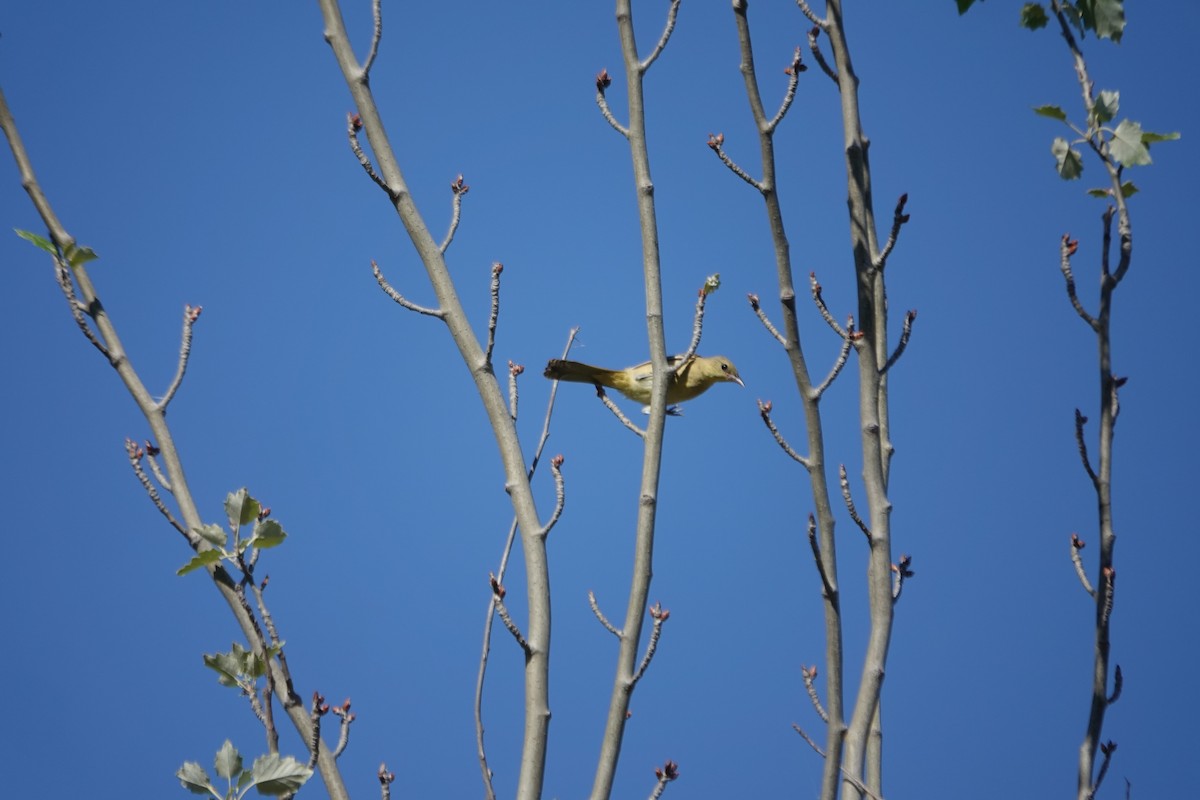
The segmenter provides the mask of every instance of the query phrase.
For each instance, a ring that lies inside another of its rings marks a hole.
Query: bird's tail
[[[544,376],[551,379],[572,382],[578,382],[604,385],[611,388],[613,384],[613,371],[575,361],[552,359],[548,363],[544,372]]]

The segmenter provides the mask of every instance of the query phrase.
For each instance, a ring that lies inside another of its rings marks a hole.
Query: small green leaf
[[[184,788],[195,794],[209,794],[221,800],[221,796],[212,785],[204,769],[197,762],[185,762],[176,774]]]
[[[227,739],[216,753],[214,764],[216,772],[219,776],[228,780],[233,778],[243,771],[242,758],[235,746]]]
[[[1029,30],[1036,30],[1045,27],[1048,22],[1048,16],[1043,6],[1039,3],[1027,3],[1022,8],[1020,14],[1020,26]]]
[[[1101,199],[1106,198],[1111,196],[1111,190],[1102,188],[1093,188],[1087,190],[1088,197],[1089,196]]]
[[[1085,27],[1094,31],[1099,38],[1110,38],[1116,43],[1120,42],[1126,24],[1123,6],[1123,0],[1076,0],[1076,4]]]
[[[227,542],[227,534],[219,525],[213,524],[208,524],[194,529],[193,530],[196,534],[216,547],[223,548]]]
[[[961,15],[966,13],[976,0],[956,0],[958,13]]]
[[[89,247],[83,247],[72,245],[64,254],[68,262],[73,268],[77,268],[90,261],[98,259],[98,255]]]
[[[230,525],[235,528],[247,524],[256,519],[261,509],[260,504],[253,498],[249,496],[247,489],[243,487],[236,492],[228,494],[225,503],[225,509],[230,521]]]
[[[1063,179],[1070,180],[1079,178],[1083,169],[1082,158],[1080,152],[1070,147],[1065,139],[1060,137],[1053,140],[1052,151],[1056,159],[1056,167],[1059,174]]]
[[[1133,182],[1128,181],[1121,184],[1121,192],[1123,197],[1127,199],[1138,193],[1140,191]]]
[[[241,670],[241,661],[226,653],[219,653],[214,655],[204,654],[203,659],[204,665],[218,673],[218,680],[221,685],[229,687],[236,687],[240,686],[238,677]]]
[[[261,549],[274,547],[282,543],[287,535],[277,521],[269,519],[258,524],[250,541],[251,546]]]
[[[1143,144],[1149,145],[1158,142],[1178,140],[1181,135],[1178,131],[1164,134],[1149,132],[1143,132],[1142,137]]]
[[[1094,117],[1098,123],[1102,123],[1107,122],[1115,118],[1119,108],[1119,92],[1115,91],[1102,90],[1095,101],[1092,110]]]
[[[313,774],[312,770],[292,757],[275,754],[266,754],[257,758],[252,767],[255,788],[261,793],[274,796],[278,796],[297,791]]]
[[[177,575],[184,575],[219,561],[222,555],[221,550],[211,549],[198,554],[185,565],[177,570]]]
[[[1044,105],[1042,106],[1034,107],[1033,110],[1038,115],[1055,119],[1059,121],[1066,122],[1068,118],[1067,115],[1060,106],[1054,105]]]
[[[19,229],[14,229],[15,233],[20,237],[30,242],[37,247],[57,257],[57,250],[51,241],[45,238],[31,232]]]
[[[1149,165],[1151,161],[1148,149],[1143,142],[1143,131],[1138,123],[1126,119],[1121,121],[1112,133],[1112,137],[1109,143],[1111,154],[1116,161],[1125,166]]]

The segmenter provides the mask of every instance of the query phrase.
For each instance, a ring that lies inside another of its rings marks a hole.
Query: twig
[[[906,312],[904,319],[902,332],[897,346],[882,368],[878,369],[881,375],[886,374],[901,356],[907,347],[910,337],[913,323],[918,315],[916,309]]]
[[[336,706],[331,709],[340,719],[340,725],[339,738],[332,755],[335,759],[339,758],[346,748],[348,744],[350,725],[356,720],[356,715],[350,711],[351,703],[349,698],[340,706]]]
[[[1070,264],[1070,258],[1078,250],[1078,241],[1070,239],[1069,233],[1062,237],[1060,248],[1060,268],[1065,279],[1067,293],[1073,307],[1079,316],[1095,331],[1099,332],[1099,321],[1088,313],[1083,307],[1077,295],[1075,282]]]
[[[141,460],[146,452],[128,437],[125,442],[125,447],[130,464],[136,476],[154,505],[167,520],[179,533],[183,535],[190,545],[195,548],[198,542],[193,540],[194,535],[190,535],[184,526],[178,522],[167,508],[157,490],[156,490],[141,466]],[[200,537],[196,536],[196,541]]]
[[[630,690],[639,682],[648,668],[656,652],[663,625],[670,615],[669,610],[661,608],[661,603],[657,602],[647,610],[653,620],[652,629],[644,656],[637,671],[631,679]]]
[[[797,5],[806,18],[816,26],[822,27],[826,24],[823,19],[816,15],[805,0],[797,0]]]
[[[374,0],[372,9],[373,15],[373,34],[368,54],[362,66],[363,75],[369,75],[371,69],[376,58],[382,34],[382,0]]]
[[[598,397],[602,402],[622,423],[626,427],[640,437],[644,439],[645,435],[645,431],[639,428],[626,417],[620,409],[607,395],[602,385],[596,384],[595,386]]]
[[[1115,597],[1115,576],[1116,572],[1114,568],[1110,566],[1102,569],[1102,576],[1104,580],[1103,595],[1103,604],[1101,618],[1101,624],[1107,628],[1110,619]]]
[[[817,534],[815,517],[811,512],[808,517],[807,534],[817,570],[822,583],[823,596],[830,599],[836,594],[827,574],[821,554]],[[822,710],[821,715],[824,720],[829,721]],[[813,670],[815,675],[815,666]]]
[[[650,800],[657,800],[663,795],[667,783],[676,780],[679,776],[678,764],[672,760],[667,760],[663,767],[654,769],[657,781],[656,785],[650,796]]]
[[[491,273],[490,296],[491,300],[486,348],[484,358],[486,364],[491,364],[495,341],[495,335],[498,321],[500,277],[503,270],[503,264],[496,262],[492,265]]]
[[[853,777],[843,768],[839,768],[839,770],[845,780],[849,782],[860,792],[875,800],[882,800],[882,798],[869,790],[861,781]],[[822,748],[801,728],[797,724],[793,723],[792,727],[809,745],[814,751],[824,759],[826,755]]]
[[[146,459],[150,465],[151,471],[157,481],[164,491],[173,494],[173,489],[168,477],[164,473],[159,465],[157,457],[161,451],[149,440],[144,440],[143,445],[146,455]]]
[[[819,35],[823,26],[819,23],[810,30],[807,39],[810,50],[822,71],[831,79],[835,85],[838,85],[839,79],[837,74],[825,58],[819,46]]]
[[[518,645],[528,654],[530,652],[530,648],[522,633],[509,614],[507,608],[497,594],[496,610],[505,626],[513,636]]]
[[[388,771],[385,763],[381,763],[380,767],[377,774],[381,785],[381,800],[390,800],[390,785],[395,779],[394,773]]]
[[[847,474],[844,464],[839,464],[839,481],[844,502],[847,508],[848,514],[867,538],[868,542],[872,540],[872,535],[869,529],[857,512],[852,497]]]
[[[602,69],[597,75],[595,81],[597,90],[596,101],[603,116],[614,129],[628,140],[630,134],[629,129],[618,122],[612,113],[607,103],[605,91],[611,84],[611,78],[608,74],[606,69]]]
[[[760,321],[766,329],[781,346],[787,347],[787,343],[785,339],[774,326],[761,308],[759,301],[759,297],[753,293],[749,293],[747,297],[752,309]]]
[[[1117,748],[1117,744],[1110,740],[1101,744],[1100,749],[1103,755],[1103,759],[1096,779],[1090,789],[1088,796],[1088,800],[1093,800],[1101,785],[1106,775],[1111,762],[1112,755]]]
[[[892,594],[893,604],[899,600],[906,580],[914,576],[915,573],[910,569],[912,557],[906,554],[902,554],[898,563],[891,566],[893,574],[893,592]]]
[[[909,195],[905,193],[900,196],[894,211],[892,227],[887,240],[880,254],[874,261],[875,270],[881,271],[885,268],[887,260],[897,241],[901,227],[909,221],[910,215],[903,213]]]
[[[820,398],[838,376],[847,363],[850,350],[852,346],[852,338],[846,337],[843,341],[839,354],[831,370],[822,383],[813,389],[814,398]]]
[[[510,360],[508,363],[508,368],[509,377],[508,381],[509,395],[509,411],[511,419],[515,422],[518,417],[518,376],[524,372],[524,365],[516,364]]]
[[[560,454],[551,459],[551,469],[555,483],[555,489],[556,501],[554,509],[549,519],[541,529],[538,534],[543,537],[547,537],[561,516],[565,503],[565,485],[560,466],[564,463],[564,457]]]
[[[395,193],[377,173],[370,159],[365,153],[358,139],[358,131],[364,126],[361,118],[358,114],[351,113],[347,114],[347,130],[348,140],[353,153],[371,180],[385,192],[394,203],[396,197]]]
[[[818,674],[817,666],[805,667],[802,664],[801,668],[802,678],[811,702],[817,714],[823,722],[828,722],[828,716],[819,698],[815,684],[815,680]]]
[[[1123,688],[1123,674],[1119,663],[1115,668],[1113,692],[1108,696],[1107,703],[1110,706],[1120,698]]]
[[[55,259],[55,270],[56,280],[64,294],[73,318],[82,333],[101,353],[112,365],[116,366],[114,359],[109,350],[96,336],[84,317],[85,312],[91,317],[91,310],[78,299],[71,276],[70,269],[63,256],[59,255]]]
[[[667,44],[674,29],[679,8],[682,0],[671,0],[671,5],[669,9],[664,29],[657,44],[653,50],[639,65],[639,70],[643,73],[645,73],[662,52]]]
[[[829,311],[827,306],[823,298],[823,292],[821,284],[818,281],[814,272],[810,272],[810,291],[815,304],[821,316],[835,333],[841,338],[846,339],[850,336],[850,332],[842,328]]]
[[[775,425],[770,415],[773,404],[769,401],[764,402],[760,400],[758,404],[761,418],[777,442],[787,455],[807,469],[811,470],[811,463],[806,457],[802,456],[792,448]]]
[[[1071,546],[1070,557],[1083,587],[1091,597],[1095,598],[1095,591],[1086,575],[1086,571],[1080,556],[1080,551],[1085,547],[1085,542],[1075,533],[1071,533]]]
[[[398,304],[407,309],[414,312],[442,319],[446,316],[445,311],[441,309],[432,309],[420,306],[413,303],[405,298],[387,282],[376,262],[372,259],[371,266],[378,283],[385,293]]]
[[[1094,486],[1099,487],[1099,478],[1091,466],[1084,434],[1084,426],[1087,422],[1088,418],[1082,414],[1080,410],[1076,407],[1075,412],[1075,435],[1078,451],[1085,469]]]
[[[184,311],[183,328],[181,339],[181,344],[176,374],[162,398],[157,404],[158,410],[165,411],[169,403],[181,385],[187,366],[190,354],[193,327],[202,312],[202,306],[193,307],[187,304]]]
[[[773,132],[782,121],[794,100],[798,86],[799,76],[801,72],[807,71],[807,66],[801,62],[801,47],[796,47],[792,62],[784,71],[789,77],[789,82],[779,109],[767,126],[767,133]]]
[[[310,754],[307,766],[311,769],[316,766],[321,740],[320,736],[321,720],[330,708],[325,702],[325,698],[314,690],[310,706],[309,717],[311,732],[307,744]]]
[[[439,246],[439,250],[444,254],[453,240],[461,219],[461,210],[462,202],[470,187],[465,184],[463,175],[459,174],[451,184],[451,190],[453,194],[452,205],[452,215],[447,234]]]
[[[729,157],[723,148],[724,133],[709,134],[707,144],[722,162],[728,168],[737,176],[760,192],[765,192],[763,183],[751,176],[746,172]]]
[[[621,638],[622,632],[612,625],[600,609],[593,591],[589,590],[588,595],[589,605],[595,616],[604,627],[615,636]]]
[[[695,354],[701,340],[705,308],[707,297],[720,287],[720,273],[715,273],[706,279],[699,291],[694,314],[693,335],[686,352],[678,358],[678,366],[675,374],[680,374]]]

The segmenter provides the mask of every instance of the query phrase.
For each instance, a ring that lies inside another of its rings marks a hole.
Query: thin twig
[[[797,5],[806,18],[816,26],[822,27],[826,24],[824,19],[816,15],[805,0],[797,0]]]
[[[191,346],[193,327],[202,311],[202,306],[193,307],[188,305],[185,306],[180,350],[176,373],[170,385],[156,407],[161,411],[165,411],[169,403],[176,393],[180,386],[184,377],[189,359]]]
[[[444,254],[452,242],[461,220],[461,210],[463,199],[470,189],[469,185],[465,184],[463,175],[459,174],[451,184],[451,190],[453,194],[452,205],[452,215],[447,234],[439,246],[439,250]]]
[[[810,50],[822,71],[831,79],[836,86],[839,82],[838,75],[825,58],[819,46],[819,34],[823,27],[819,24],[810,30],[807,39]]]
[[[338,741],[333,751],[333,756],[335,759],[339,758],[346,748],[348,744],[350,725],[356,720],[356,715],[350,711],[351,703],[348,698],[341,706],[336,706],[331,709],[340,719],[340,728]]]
[[[320,736],[321,720],[324,715],[329,709],[324,697],[314,690],[309,711],[309,719],[311,727],[311,733],[307,744],[310,754],[309,760],[307,765],[310,769],[314,768],[317,762],[321,740]]]
[[[704,315],[707,297],[718,289],[720,285],[720,277],[718,272],[708,277],[698,292],[698,298],[694,313],[693,332],[692,338],[686,351],[678,359],[677,375],[681,373],[695,354],[701,340]]]
[[[822,317],[834,332],[840,337],[844,339],[848,338],[850,334],[847,330],[842,328],[840,324],[836,321],[830,312],[823,298],[822,287],[818,281],[814,272],[810,272],[810,288],[811,294],[818,311]]]
[[[491,302],[488,323],[488,331],[484,359],[486,364],[491,364],[494,347],[496,330],[498,322],[500,277],[503,271],[503,263],[495,262],[492,266],[491,273],[490,296]]]
[[[373,15],[373,31],[372,38],[368,54],[362,66],[362,70],[365,75],[369,75],[374,62],[378,54],[378,50],[382,35],[382,0],[374,0],[372,9]]]
[[[371,180],[385,192],[394,202],[395,194],[392,190],[377,173],[370,159],[365,153],[358,139],[358,132],[363,126],[361,118],[358,114],[350,113],[347,116],[347,130],[348,140],[353,153]]]
[[[504,603],[497,594],[496,607],[497,613],[506,627],[513,636],[518,645],[528,654],[530,652],[530,648],[522,633],[516,624],[512,619]]]
[[[441,319],[445,319],[445,312],[441,309],[431,309],[417,305],[406,299],[388,283],[376,262],[372,259],[371,266],[378,283],[385,293],[398,304],[411,311]]]
[[[749,293],[747,297],[752,309],[762,324],[778,343],[786,348],[787,344],[786,340],[774,326],[761,308],[759,301],[759,297],[753,293]]]
[[[597,90],[596,99],[597,104],[605,120],[619,133],[628,140],[630,134],[628,128],[620,124],[612,113],[607,103],[605,91],[611,83],[611,79],[605,68],[596,77],[596,86]]]
[[[626,427],[641,438],[645,438],[645,431],[639,428],[626,417],[620,409],[607,395],[603,386],[597,384],[595,386],[598,397],[602,402],[622,423]]]
[[[822,721],[828,723],[828,716],[820,700],[815,684],[815,680],[818,674],[817,666],[805,667],[802,664],[801,668],[802,678],[811,702],[816,712]]]
[[[644,656],[637,671],[631,680],[630,689],[639,682],[646,672],[656,652],[661,635],[663,625],[670,615],[669,610],[663,609],[657,601],[648,611],[653,620],[652,629]]]
[[[724,164],[737,176],[760,192],[765,192],[764,184],[747,173],[729,157],[723,148],[724,133],[710,134],[707,144]]]
[[[886,374],[901,356],[907,347],[911,333],[913,323],[918,315],[916,309],[906,312],[904,319],[901,335],[897,346],[882,368],[878,371],[881,375]]]
[[[640,63],[639,68],[642,73],[645,73],[662,52],[665,48],[675,27],[678,11],[682,0],[671,0],[671,5],[668,11],[667,18],[663,32],[653,51]]]
[[[678,764],[672,760],[667,760],[663,767],[655,769],[656,781],[655,788],[649,796],[650,800],[657,800],[662,797],[667,784],[677,779],[679,776]]]
[[[861,781],[853,777],[843,768],[839,768],[844,779],[849,782],[860,792],[875,800],[882,800],[882,798],[869,790]],[[814,751],[824,759],[826,755],[822,748],[801,728],[797,724],[793,723],[792,727],[809,745]]]
[[[589,606],[600,623],[610,632],[616,637],[621,638],[622,632],[612,625],[600,609],[593,591],[589,590],[588,595]]]
[[[852,346],[852,340],[848,337],[844,339],[837,358],[829,373],[823,381],[818,386],[813,389],[814,398],[820,398],[838,376],[847,363],[850,350]]]
[[[1074,424],[1077,447],[1084,468],[1095,487],[1099,488],[1099,478],[1092,467],[1088,454],[1086,440],[1084,434],[1084,427],[1088,420],[1088,418],[1082,414],[1080,410],[1076,407]]]
[[[508,371],[509,377],[508,381],[509,395],[509,411],[511,419],[515,422],[518,418],[518,376],[524,372],[524,365],[516,364],[510,360],[508,363]]]
[[[551,459],[551,469],[555,484],[555,492],[556,500],[554,509],[549,519],[538,533],[543,537],[547,537],[561,516],[565,503],[565,484],[561,470],[561,466],[564,462],[564,457],[560,454]]]
[[[789,75],[789,80],[785,95],[778,110],[766,127],[766,133],[772,133],[782,121],[793,102],[797,91],[800,73],[807,70],[801,59],[801,48],[796,47],[794,52],[793,61],[785,70],[785,74]]]
[[[770,415],[772,405],[771,401],[764,402],[760,400],[758,406],[762,420],[777,442],[787,455],[807,469],[811,469],[811,464],[808,459],[793,449],[775,425]]]
[[[1108,697],[1107,702],[1110,706],[1120,698],[1123,688],[1123,674],[1119,664],[1115,668],[1113,692]]]
[[[101,353],[115,367],[114,360],[109,350],[96,336],[84,317],[85,311],[90,316],[91,312],[77,297],[71,276],[70,269],[62,255],[56,257],[56,263],[55,270],[56,280],[64,294],[73,318],[82,333]]]
[[[817,570],[822,583],[823,597],[830,598],[835,595],[835,591],[830,581],[821,555],[819,542],[817,536],[815,517],[811,512],[808,517],[807,534]],[[828,721],[823,711],[821,711],[822,718]]]
[[[125,447],[130,464],[136,476],[154,505],[173,527],[188,540],[189,545],[195,548],[197,543],[182,524],[178,522],[167,508],[158,492],[140,465],[145,452],[131,439],[126,438]]]
[[[395,779],[395,774],[387,770],[386,762],[381,764],[377,774],[381,785],[381,800],[390,800],[390,785]]]
[[[868,542],[872,540],[872,535],[869,529],[857,512],[852,497],[847,473],[844,464],[839,464],[839,481],[843,498],[845,504],[849,515],[863,533],[867,538]]]
[[[892,227],[887,240],[880,254],[874,262],[875,269],[881,271],[885,268],[887,260],[898,239],[901,227],[909,221],[910,215],[903,213],[909,195],[905,193],[900,196],[894,211]]]
[[[1080,552],[1086,544],[1076,533],[1071,533],[1071,546],[1070,557],[1083,587],[1091,597],[1095,598],[1095,591],[1086,575],[1086,571],[1081,559]]]
[[[1088,313],[1083,307],[1077,295],[1075,282],[1070,264],[1070,258],[1077,251],[1078,241],[1071,240],[1069,234],[1065,234],[1062,238],[1060,248],[1060,267],[1066,283],[1066,291],[1073,307],[1079,316],[1095,331],[1099,332],[1099,321]]]

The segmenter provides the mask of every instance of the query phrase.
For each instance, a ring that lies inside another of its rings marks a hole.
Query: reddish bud
[[[1078,536],[1077,533],[1071,533],[1071,544],[1075,549],[1080,550],[1085,547],[1085,541]]]
[[[612,81],[606,69],[602,69],[596,76],[596,85],[598,90],[602,92],[602,91],[610,86]]]
[[[514,362],[508,360],[508,365],[510,373],[514,376],[518,376],[523,373],[525,369],[523,365],[514,363]]]
[[[553,458],[551,462],[553,467],[557,468],[561,468],[562,464],[565,462],[565,458],[562,454],[558,454]]]
[[[361,130],[363,126],[363,123],[360,115],[356,114],[352,114],[350,117],[350,124],[353,130],[356,131]]]
[[[504,268],[503,264],[499,262],[495,262],[492,266],[492,276],[498,276],[502,273]]]

